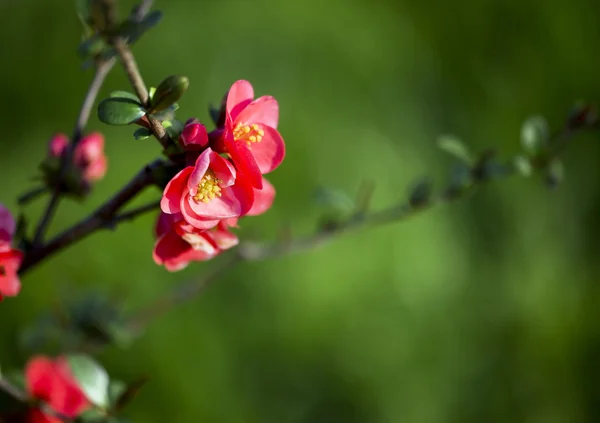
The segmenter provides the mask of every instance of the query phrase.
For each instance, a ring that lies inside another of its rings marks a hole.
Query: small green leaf
[[[90,0],[75,0],[75,6],[77,14],[80,17],[82,21],[86,22],[89,20],[90,16]]]
[[[410,191],[409,199],[409,203],[411,207],[416,208],[421,207],[426,205],[430,202],[432,191],[433,186],[431,180],[427,178],[425,178],[416,182],[412,187]]]
[[[91,37],[84,40],[78,45],[77,53],[80,57],[85,58],[92,56],[96,56],[102,52],[106,45],[102,38],[100,34],[96,34]]]
[[[108,387],[109,385],[109,377],[105,369],[88,356],[78,354],[67,356],[68,362],[73,375],[78,382],[79,386],[91,403],[101,407],[106,407],[109,403]]]
[[[523,176],[528,177],[533,173],[533,167],[531,163],[530,159],[522,155],[517,155],[513,160],[513,165],[516,170]]]
[[[120,393],[113,403],[114,408],[118,411],[125,407],[127,405],[137,396],[139,392],[148,381],[148,377],[143,377],[126,386],[126,389]]]
[[[171,139],[175,140],[179,139],[179,137],[183,131],[184,125],[181,121],[174,119],[173,120],[169,120],[165,121],[162,122],[163,126]]]
[[[95,423],[104,422],[107,416],[105,412],[101,410],[94,408],[85,411],[79,415],[77,421],[85,423],[91,422]]]
[[[523,150],[530,154],[536,155],[543,151],[548,146],[550,138],[550,129],[546,119],[542,116],[536,115],[528,118],[523,124],[521,130],[521,143]]]
[[[547,185],[550,189],[554,189],[561,183],[564,178],[564,167],[562,162],[559,159],[555,158],[551,160],[546,169],[545,180]]]
[[[167,108],[158,112],[154,113],[153,112],[150,116],[155,119],[161,122],[173,120],[175,117],[175,112],[179,107],[180,106],[176,103]]]
[[[109,402],[113,407],[122,395],[127,391],[127,385],[123,382],[118,380],[114,380],[110,382],[108,390],[109,394]]]
[[[141,23],[145,30],[147,30],[155,26],[162,20],[163,14],[161,11],[156,10],[147,14],[145,18],[143,19]]]
[[[126,125],[136,121],[144,116],[146,112],[140,103],[129,98],[115,97],[111,97],[100,102],[98,106],[98,116],[101,121],[107,124],[114,125]]]
[[[456,137],[448,135],[443,135],[438,138],[437,143],[438,147],[449,154],[461,161],[468,164],[472,164],[474,160],[472,154],[466,146],[461,140]]]
[[[140,128],[138,128],[133,134],[134,138],[137,140],[143,140],[153,136],[153,132],[150,130],[144,127]]]
[[[221,109],[219,108],[214,107],[213,105],[209,105],[209,113],[212,120],[215,125],[218,125],[220,120],[221,114]]]
[[[151,99],[153,98],[156,91],[156,87],[150,87],[149,90],[149,98]]]
[[[331,188],[319,187],[315,191],[314,196],[315,202],[320,205],[333,210],[344,213],[351,212],[355,207],[355,202],[345,192]]]
[[[140,105],[141,105],[141,103],[138,98],[136,94],[126,91],[121,90],[112,91],[109,95],[110,98],[124,98],[132,100],[136,102]]]
[[[189,79],[184,76],[173,75],[168,77],[159,84],[151,100],[151,105],[150,109],[151,113],[157,112],[165,109],[176,103],[182,96],[189,87]]]

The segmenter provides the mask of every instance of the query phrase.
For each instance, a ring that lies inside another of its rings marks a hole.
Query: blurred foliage
[[[546,190],[539,180],[516,178],[491,185],[466,201],[431,211],[405,222],[346,236],[314,251],[269,262],[241,265],[202,296],[151,325],[143,338],[126,350],[111,347],[98,357],[113,378],[131,381],[146,373],[151,379],[124,413],[135,422],[475,422],[579,422],[600,420],[600,388],[595,381],[600,352],[600,287],[598,283],[599,146],[593,135],[574,138],[564,154],[565,180],[555,191]],[[354,193],[364,179],[376,182],[373,207],[384,207],[402,197],[415,178],[428,173],[435,182],[446,178],[451,159],[435,147],[438,134],[457,134],[476,152],[493,146],[504,155],[519,151],[521,125],[529,115],[544,114],[553,127],[561,124],[576,99],[600,100],[597,72],[600,61],[600,4],[595,0],[552,2],[541,0],[507,1],[311,0],[232,0],[212,1],[158,0],[155,5],[165,13],[162,23],[133,46],[147,85],[155,86],[171,73],[188,75],[191,87],[180,102],[179,118],[197,117],[209,123],[207,104],[217,104],[233,80],[250,79],[258,95],[273,94],[281,104],[280,130],[287,143],[287,160],[270,178],[279,191],[273,210],[243,222],[241,234],[271,237],[288,224],[296,234],[312,229],[322,210],[313,200],[314,189],[323,186]],[[13,1],[0,1],[0,36],[3,48],[1,121],[4,133],[0,163],[5,182],[0,200],[16,210],[16,197],[34,184],[30,181],[54,131],[70,132],[91,74],[76,55],[81,29],[71,2]],[[65,293],[95,289],[124,300],[130,310],[211,266],[208,262],[171,275],[151,260],[153,218],[148,216],[109,232],[99,233],[41,265],[24,278],[22,296],[0,304],[0,362],[3,368],[22,366],[32,352],[19,343],[21,330],[57,304]],[[156,141],[132,139],[131,129],[105,126],[94,117],[88,129],[106,133],[109,172],[86,205],[65,200],[51,229],[56,232],[87,213],[161,150]],[[100,95],[129,88],[123,70],[114,69]],[[37,200],[26,210],[35,219],[46,202]],[[154,190],[140,199],[140,204],[160,194]],[[123,14],[134,4],[124,1]]]

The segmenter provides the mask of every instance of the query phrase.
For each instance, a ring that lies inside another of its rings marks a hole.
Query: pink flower
[[[262,180],[262,189],[254,189],[254,202],[251,209],[245,214],[248,216],[252,216],[259,215],[265,212],[272,206],[275,196],[275,189],[271,183],[267,179],[263,177]]]
[[[102,179],[106,173],[107,165],[107,159],[104,153],[104,139],[101,133],[96,132],[88,135],[81,140],[75,149],[74,154],[74,162],[77,167],[81,169],[85,180],[89,182],[93,182]]]
[[[73,160],[76,167],[82,172],[83,178],[86,182],[93,182],[103,178],[107,169],[107,159],[104,153],[104,139],[101,133],[95,132],[82,138],[76,147],[73,153]],[[49,147],[49,153],[51,157],[61,157],[69,144],[69,140],[67,136],[63,134],[57,134],[50,140]]]
[[[217,225],[220,220],[242,216],[250,210],[254,201],[253,189],[244,178],[236,178],[236,171],[232,164],[208,147],[198,158],[194,166],[188,166],[178,173],[165,187],[161,201],[161,210],[168,214],[181,214],[186,222],[198,229],[208,229]]]
[[[72,375],[68,364],[65,358],[61,357],[54,360],[44,356],[36,356],[29,361],[25,370],[25,374],[27,390],[31,396],[48,404],[51,409],[62,415],[72,418],[76,417],[91,406],[88,400]],[[54,416],[44,414],[41,409],[36,408],[30,411],[28,422],[35,423],[58,423],[62,420]]]
[[[23,253],[16,249],[12,248],[11,244],[14,236],[16,225],[13,217],[9,210],[0,204],[0,301],[6,296],[15,296],[20,292],[21,286],[18,273],[23,257]]]
[[[157,239],[153,253],[153,260],[159,265],[164,265],[166,269],[172,272],[184,269],[191,261],[206,261],[216,256],[222,251],[230,248],[238,244],[238,238],[227,229],[235,224],[238,219],[228,219],[220,221],[215,228],[208,230],[200,230],[185,222],[181,215],[161,213],[157,221],[156,232]]]
[[[272,96],[264,96],[254,100],[254,93],[252,85],[248,81],[240,80],[232,85],[227,96],[226,109],[226,119],[223,137],[225,150],[231,157],[238,171],[246,177],[255,188],[262,189],[262,180],[261,175],[271,172],[281,163],[285,156],[285,144],[277,129],[279,110],[277,101]]]

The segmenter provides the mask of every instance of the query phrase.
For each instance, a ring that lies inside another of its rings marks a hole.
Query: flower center
[[[245,142],[249,146],[253,143],[260,142],[264,135],[264,130],[262,129],[256,124],[247,125],[247,124],[238,123],[233,131],[234,139],[237,141],[241,141]]]
[[[186,241],[194,250],[198,251],[202,251],[208,254],[213,254],[216,250],[214,246],[209,243],[203,236],[191,233],[187,233],[182,236],[182,239]]]
[[[219,185],[222,181],[217,178],[214,174],[209,168],[201,180],[197,187],[197,193],[193,198],[198,202],[203,201],[201,202],[207,203],[211,200],[222,195],[221,192],[221,188]]]

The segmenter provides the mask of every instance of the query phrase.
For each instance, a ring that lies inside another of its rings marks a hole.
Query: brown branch
[[[427,195],[422,198],[410,198],[403,202],[379,211],[366,212],[373,189],[370,185],[363,186],[359,196],[354,214],[342,221],[330,221],[318,228],[315,233],[294,239],[290,237],[271,242],[243,242],[235,250],[225,253],[221,262],[217,263],[211,272],[198,279],[179,285],[132,316],[129,322],[129,328],[139,332],[153,320],[180,305],[193,299],[202,293],[207,286],[241,262],[258,261],[306,251],[322,245],[341,235],[367,228],[405,220],[421,212],[442,204],[447,204],[468,197],[481,186],[492,180],[507,178],[518,172],[512,159],[505,164],[495,163],[503,169],[491,175],[486,167],[493,156],[483,153],[478,162],[471,166],[469,180],[463,185],[454,186],[452,183],[435,197]],[[553,135],[552,148],[546,159],[556,156],[575,132],[566,130]],[[540,161],[531,160],[533,168],[538,171],[544,170],[548,160]]]
[[[27,402],[29,399],[28,395],[15,386],[11,383],[5,378],[0,375],[0,389],[15,399],[21,402]]]
[[[120,210],[144,189],[154,183],[153,170],[158,167],[163,165],[163,160],[158,160],[148,165],[141,170],[118,192],[89,216],[61,233],[47,243],[28,252],[27,253],[18,274],[23,275],[35,265],[41,261],[56,253],[96,231],[109,226],[112,221]],[[122,218],[117,221],[127,220]]]
[[[106,226],[112,228],[118,224],[127,221],[132,220],[137,217],[148,212],[156,210],[160,208],[160,201],[155,201],[122,213],[114,217],[111,221],[107,222]]]
[[[75,124],[71,138],[71,142],[61,158],[61,165],[58,178],[50,199],[37,227],[33,240],[33,245],[38,245],[42,242],[46,232],[51,222],[60,201],[63,181],[72,163],[72,159],[74,151],[82,136],[100,89],[103,84],[106,77],[116,62],[113,58],[106,61],[101,62],[97,65],[94,77],[91,82],[83,102]]]
[[[131,85],[136,93],[140,101],[146,108],[150,108],[150,101],[149,94],[134,57],[125,40],[121,37],[116,37],[113,41],[113,46],[117,52]],[[170,138],[165,129],[159,121],[147,115],[148,122],[153,133],[165,149],[170,146],[171,142]]]

